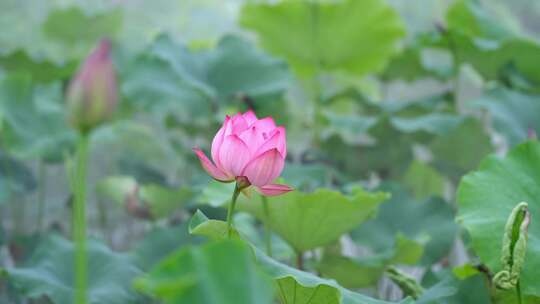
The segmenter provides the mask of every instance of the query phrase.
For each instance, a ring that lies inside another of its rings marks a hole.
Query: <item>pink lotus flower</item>
[[[274,180],[280,175],[284,166],[287,151],[286,146],[286,131],[284,127],[277,127],[271,117],[260,119],[251,110],[243,114],[239,113],[231,118],[227,115],[223,125],[217,133],[212,142],[211,153],[213,164],[200,149],[194,147],[193,151],[197,154],[204,169],[215,179],[222,182],[231,182],[236,180],[242,187],[255,186],[263,195],[272,196],[283,194],[292,190],[289,186],[280,184],[273,184]]]

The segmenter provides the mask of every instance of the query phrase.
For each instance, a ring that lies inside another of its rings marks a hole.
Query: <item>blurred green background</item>
[[[400,265],[426,289],[418,303],[515,303],[515,297],[493,291],[488,279],[497,269],[482,273],[482,266],[498,264],[500,243],[492,256],[484,254],[483,231],[477,234],[466,222],[467,216],[491,217],[489,209],[459,209],[455,192],[463,175],[477,168],[481,160],[492,153],[502,156],[540,132],[540,1],[530,0],[447,0],[336,0],[304,1],[190,0],[30,1],[0,0],[0,263],[0,303],[71,303],[73,288],[71,229],[71,194],[68,175],[77,134],[66,122],[63,93],[72,75],[100,38],[109,37],[113,43],[113,59],[119,79],[120,104],[113,120],[92,132],[87,203],[90,241],[90,303],[172,303],[256,303],[314,303],[382,303],[402,300],[404,293],[383,274],[388,265]],[[253,108],[259,117],[270,116],[287,128],[289,154],[282,178],[299,193],[270,200],[272,214],[288,213],[270,221],[272,258],[265,255],[265,226],[258,195],[243,200],[235,220],[241,235],[257,248],[257,265],[243,243],[214,243],[188,232],[190,217],[205,223],[210,218],[224,220],[232,186],[211,181],[190,148],[197,146],[208,152],[212,138],[226,115]],[[538,270],[526,274],[524,293],[530,303],[540,303]],[[309,275],[289,268],[301,248]],[[301,231],[293,223],[312,215],[309,227],[323,226],[320,231]],[[292,300],[289,289],[299,286],[306,298]],[[275,292],[269,278],[273,278],[286,291]],[[202,266],[211,278],[197,282]],[[540,226],[534,226],[531,239],[539,238]],[[506,221],[508,207],[496,217]],[[239,286],[246,286],[246,294],[233,292]],[[222,295],[216,299],[199,296],[208,293]],[[250,273],[249,279],[231,273]],[[535,257],[528,268],[539,266]],[[503,231],[495,231],[498,241]]]

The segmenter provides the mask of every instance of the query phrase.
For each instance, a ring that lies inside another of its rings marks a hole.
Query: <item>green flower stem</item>
[[[519,279],[516,285],[516,290],[517,300],[518,304],[522,304],[522,296],[521,291],[520,282]]]
[[[265,238],[266,252],[269,257],[272,257],[272,246],[271,239],[270,218],[270,212],[268,204],[268,200],[266,196],[263,195],[261,196],[262,200],[263,208],[265,215]]]
[[[43,222],[45,205],[46,187],[46,166],[44,160],[39,160],[38,167],[38,173],[39,177],[38,186],[38,193],[37,197],[38,203],[37,228],[39,230],[43,229]]]
[[[73,211],[73,223],[74,231],[75,253],[75,304],[87,304],[87,266],[86,243],[86,218],[85,211],[86,189],[86,180],[88,156],[89,135],[83,134],[78,142],[76,160],[74,188],[75,201]]]
[[[235,187],[230,204],[229,205],[227,216],[227,224],[228,238],[231,238],[232,234],[232,224],[234,211],[237,199],[240,192],[241,191],[238,185],[238,183],[236,183]]]
[[[302,270],[304,270],[304,252],[300,252],[300,251],[296,253],[296,261],[297,269]]]

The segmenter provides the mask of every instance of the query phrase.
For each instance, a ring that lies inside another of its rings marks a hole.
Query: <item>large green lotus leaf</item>
[[[509,66],[513,67],[529,81],[535,85],[540,84],[540,75],[539,70],[540,64],[535,59],[540,50],[540,44],[525,38],[514,38],[505,40],[501,42],[488,42],[475,40],[458,32],[451,32],[451,42],[456,46],[455,53],[456,58],[461,63],[469,63],[485,78],[491,80],[501,79],[501,76]]]
[[[90,15],[76,7],[69,7],[69,8],[54,10],[50,12],[43,25],[43,31],[47,38],[60,44],[71,54],[78,57],[85,56],[88,51],[94,47],[101,38],[114,38],[118,33],[122,25],[122,10],[114,10]]]
[[[420,115],[413,117],[392,117],[389,122],[397,129],[405,133],[410,133],[423,131],[432,134],[440,135],[448,133],[459,125],[463,121],[463,117],[451,114],[441,113],[435,113],[437,112],[424,115]]]
[[[448,24],[448,28],[452,30],[455,29],[460,31],[468,36],[494,40],[501,40],[515,35],[516,33],[512,29],[507,19],[497,18],[489,13],[482,5],[480,1],[462,0],[454,2],[447,12],[446,19]]]
[[[66,304],[73,303],[74,293],[74,267],[73,244],[60,236],[53,235],[48,237],[36,250],[29,261],[23,267],[7,269],[8,279],[18,290],[28,297],[33,298],[38,298],[45,295],[56,304]],[[117,304],[130,303],[138,297],[131,289],[131,281],[134,276],[140,274],[140,270],[132,264],[127,255],[115,253],[103,244],[91,239],[87,244],[88,258],[88,298],[90,304],[106,303]]]
[[[450,297],[454,296],[458,291],[454,283],[448,279],[445,280],[442,280],[437,282],[433,285],[423,291],[419,298],[414,302],[417,304],[436,304],[443,303],[447,304]],[[482,291],[477,293],[482,294]]]
[[[136,243],[129,253],[135,264],[143,270],[148,270],[155,265],[162,259],[180,248],[180,247],[199,242],[199,240],[188,233],[188,227],[187,223],[175,226],[166,226],[162,227],[158,226],[154,228],[145,234],[144,238]]]
[[[146,122],[130,120],[120,120],[113,123],[105,125],[95,130],[92,134],[92,144],[91,151],[93,155],[101,155],[99,160],[114,168],[117,174],[121,175],[132,176],[139,182],[143,184],[153,183],[166,185],[167,182],[163,172],[169,172],[177,168],[182,164],[182,157],[175,152],[166,134],[161,128],[150,122]]]
[[[374,126],[377,121],[376,117],[363,116],[346,114],[339,114],[328,111],[322,112],[329,125],[323,130],[322,136],[327,138],[334,134],[338,134],[344,141],[346,143],[350,145],[357,145],[362,143],[362,137],[366,134],[368,129]]]
[[[205,81],[209,83],[214,89],[222,100],[233,97],[237,94],[245,94],[254,99],[278,98],[288,88],[290,81],[290,75],[286,63],[259,51],[251,44],[237,36],[226,36],[219,41],[215,49],[208,52],[208,65],[205,77]]]
[[[245,27],[256,31],[263,46],[276,55],[285,57],[296,72],[303,76],[309,76],[321,70],[333,71],[338,70],[349,72],[360,76],[372,72],[381,70],[389,59],[397,50],[397,43],[404,34],[403,25],[397,13],[385,1],[375,0],[356,1],[352,0],[347,0],[338,2],[300,1],[283,1],[276,4],[248,3],[243,7],[240,23]]]
[[[167,303],[214,304],[250,304],[255,303],[268,304],[272,303],[273,293],[271,281],[259,268],[255,263],[251,249],[246,245],[238,241],[229,241],[231,240],[211,243],[198,247],[189,246],[174,253],[163,260],[146,275],[141,277],[135,281],[136,287],[143,292]]]
[[[329,181],[339,175],[335,168],[330,166],[331,165],[316,163],[309,164],[297,163],[289,163],[287,162],[281,176],[295,189],[311,191],[319,187],[321,187],[329,183]]]
[[[338,252],[325,248],[323,257],[317,266],[317,270],[325,277],[334,279],[341,285],[347,288],[363,288],[373,286],[378,282],[386,269],[388,265],[397,264],[414,265],[422,258],[424,251],[423,245],[419,242],[405,238],[402,234],[398,234],[395,242],[395,246],[389,250],[372,256],[352,257],[343,256]]]
[[[287,88],[289,84],[289,72],[283,61],[275,59],[259,51],[252,45],[243,39],[235,36],[224,36],[214,49],[194,51],[188,49],[184,46],[173,41],[167,35],[158,37],[150,48],[140,55],[122,71],[124,81],[122,90],[133,102],[146,109],[159,112],[173,111],[174,115],[182,119],[190,121],[195,117],[207,121],[213,112],[212,108],[218,103],[224,103],[247,95],[251,100],[255,101],[279,98]]]
[[[472,106],[488,110],[491,115],[494,129],[504,135],[511,145],[515,145],[522,142],[527,139],[529,129],[533,129],[540,134],[540,122],[535,114],[540,112],[540,95],[532,95],[499,87],[496,87],[486,92],[481,98],[474,102]]]
[[[484,8],[479,1],[460,0],[454,3],[449,9],[446,17],[448,25],[449,34],[445,45],[454,51],[455,59],[461,63],[469,63],[483,76],[488,79],[500,79],[503,69],[511,64],[530,81],[536,84],[540,84],[540,65],[536,59],[540,49],[539,43],[519,33],[515,26],[508,19],[493,15]]]
[[[213,97],[209,88],[194,79],[194,71],[186,71],[190,66],[184,67],[182,62],[190,62],[194,65],[200,65],[199,60],[184,47],[174,44],[167,36],[159,36],[149,50],[139,55],[120,71],[121,76],[123,80],[121,88],[123,95],[138,108],[151,113],[160,114],[172,113],[179,120],[195,121],[210,117]]]
[[[426,272],[422,279],[422,284],[426,289],[425,296],[421,297],[418,302],[423,302],[443,291],[441,287],[445,287],[448,289],[453,289],[453,292],[449,292],[444,299],[440,299],[437,303],[452,304],[481,304],[498,303],[491,301],[490,296],[489,281],[485,275],[476,271],[476,272],[465,277],[461,278],[453,271],[447,268],[435,271],[431,270]]]
[[[385,177],[398,175],[402,172],[406,170],[408,165],[413,159],[411,135],[402,133],[390,124],[388,117],[384,115],[369,131],[369,135],[376,139],[375,145],[365,146],[351,146],[347,144],[340,138],[336,136],[331,137],[323,143],[322,148],[324,152],[328,154],[330,159],[338,164],[338,168],[344,173],[354,177],[367,177],[370,172],[376,172]],[[358,161],[358,155],[362,155],[362,161]]]
[[[187,205],[193,196],[193,192],[188,187],[170,188],[161,186],[154,184],[150,184],[144,185],[140,188],[140,198],[143,204],[147,205],[153,218],[164,218],[171,215],[175,211]]]
[[[432,77],[443,80],[449,78],[452,74],[452,66],[451,57],[449,57],[447,52],[432,48],[435,43],[440,39],[439,34],[434,32],[428,32],[419,34],[410,39],[400,54],[392,58],[381,75],[384,80],[392,80],[401,79],[407,81],[412,81],[418,79]]]
[[[522,39],[513,39],[504,43],[498,56],[498,59],[501,63],[509,65],[514,65],[516,69],[520,72],[530,81],[536,86],[540,86],[540,63],[536,59],[540,51],[540,43],[524,38]],[[537,88],[534,92],[539,92]]]
[[[388,80],[403,79],[409,81],[415,80],[419,78],[428,77],[433,75],[426,68],[422,62],[421,57],[421,49],[411,43],[396,56],[390,60],[381,75],[384,80]]]
[[[63,101],[61,87],[59,83],[43,86],[33,86],[31,78],[28,74],[11,74],[0,81],[0,115],[3,121],[3,140],[9,150],[23,158],[42,158],[46,160],[57,161],[62,159],[64,153],[68,152],[75,138],[75,132],[67,125],[63,107]]]
[[[429,165],[418,160],[414,160],[405,174],[403,182],[414,194],[417,199],[424,199],[430,196],[435,195],[441,197],[443,197],[445,185],[445,179],[438,171]]]
[[[127,176],[111,176],[100,181],[96,186],[97,194],[118,204],[124,208],[130,199],[132,203],[137,204],[137,207],[147,209],[151,218],[156,219],[163,218],[171,215],[171,213],[187,204],[193,195],[192,191],[186,187],[172,188],[162,186],[154,184],[139,185],[134,178]]]
[[[317,268],[323,277],[328,278],[335,279],[338,283],[346,288],[363,288],[373,286],[379,281],[385,270],[385,266],[383,265],[358,262],[353,258],[341,256],[330,256],[332,257],[325,256],[320,262]]]
[[[320,278],[313,274],[308,272],[301,271],[272,259],[259,250],[255,250],[258,261],[264,270],[276,280],[278,287],[278,293],[281,304],[382,304],[390,302],[373,299],[359,293],[353,292],[339,285],[333,280]],[[414,303],[407,299],[399,303],[403,304],[408,303]]]
[[[369,193],[357,187],[352,190],[352,194],[348,196],[338,192],[326,189],[320,189],[312,193],[303,193],[299,191],[294,191],[281,196],[268,198],[269,216],[265,215],[262,202],[259,196],[254,194],[250,199],[240,199],[238,203],[238,209],[252,214],[260,220],[268,223],[270,227],[274,231],[290,244],[296,251],[301,252],[326,245],[336,240],[343,234],[348,232],[376,213],[378,205],[390,197],[388,193],[383,192]]]
[[[192,217],[189,223],[189,233],[193,235],[203,236],[208,238],[212,240],[223,240],[229,237],[228,233],[228,229],[227,222],[218,220],[209,219],[202,211],[198,210]],[[231,237],[237,238],[239,235],[236,229],[232,228],[231,233]]]
[[[234,215],[234,227],[238,232],[242,239],[249,241],[251,245],[263,250],[268,254],[269,253],[267,245],[267,230],[265,230],[264,226],[257,223],[257,219],[249,214],[241,212],[239,212]],[[284,261],[291,261],[296,257],[296,253],[294,251],[284,240],[274,233],[270,232],[270,238],[271,246],[270,251],[272,258]]]
[[[527,202],[533,219],[529,227],[527,251],[521,277],[521,284],[522,292],[526,295],[540,296],[540,287],[538,281],[540,266],[540,222],[534,220],[535,215],[540,213],[540,181],[539,177],[540,167],[540,144],[536,141],[532,141],[519,145],[511,150],[505,158],[499,158],[493,155],[486,158],[480,165],[478,170],[467,175],[463,178],[459,186],[457,195],[459,207],[458,222],[466,228],[471,235],[473,248],[480,258],[490,269],[494,274],[502,268],[500,260],[501,256],[502,239],[505,224],[512,209],[520,202]]]
[[[399,177],[405,172],[413,158],[413,145],[419,143],[427,144],[434,140],[438,135],[449,135],[463,123],[464,119],[454,114],[453,106],[449,104],[447,95],[437,95],[424,99],[401,102],[375,102],[364,97],[353,90],[342,94],[351,95],[363,110],[354,114],[370,123],[366,132],[362,133],[365,128],[356,127],[360,134],[354,132],[355,128],[350,123],[346,129],[344,124],[331,126],[338,131],[338,136],[330,136],[322,145],[323,150],[333,162],[337,163],[341,172],[356,178],[366,176],[371,172],[375,171],[384,177]],[[362,137],[372,139],[361,146],[352,146],[347,142],[348,134],[352,134],[356,138]],[[357,155],[362,155],[363,162],[357,162]],[[377,123],[372,123],[373,119]]]
[[[401,185],[394,183],[383,184],[381,190],[392,192],[392,199],[382,204],[376,217],[366,222],[352,232],[351,236],[357,244],[366,246],[376,253],[390,252],[395,245],[397,234],[402,233],[407,239],[420,240],[427,239],[422,260],[422,264],[428,265],[436,262],[447,255],[453,244],[457,230],[454,220],[454,212],[451,205],[439,198],[433,198],[423,201],[417,201]]]
[[[480,121],[474,118],[470,117],[462,122],[459,126],[448,133],[434,139],[429,145],[434,157],[434,165],[442,174],[458,179],[469,170],[475,168],[484,157],[493,151],[490,137]]]
[[[9,199],[13,195],[17,196],[19,195],[23,195],[33,191],[37,186],[37,182],[30,168],[29,168],[22,162],[14,158],[0,149],[0,203],[2,203]]]
[[[0,55],[0,67],[10,72],[22,73],[26,72],[32,75],[32,79],[39,82],[50,82],[56,80],[68,79],[74,71],[76,67],[75,62],[71,62],[62,64],[58,64],[44,59],[39,59],[31,57],[26,51],[20,49],[4,55]]]

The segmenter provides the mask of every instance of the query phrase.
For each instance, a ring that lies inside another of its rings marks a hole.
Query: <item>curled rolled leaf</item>
[[[525,202],[521,202],[513,209],[507,221],[503,237],[501,253],[501,261],[503,269],[496,274],[493,279],[493,283],[497,288],[505,290],[516,288],[518,283],[525,259],[527,247],[528,229],[531,219],[530,213],[528,210],[528,204]]]
[[[423,287],[413,278],[407,275],[393,266],[389,266],[386,271],[387,276],[402,290],[405,295],[410,296],[415,299],[417,299],[421,296],[424,291]]]

